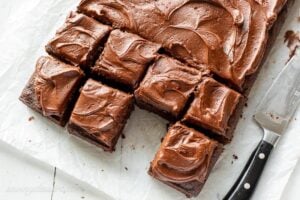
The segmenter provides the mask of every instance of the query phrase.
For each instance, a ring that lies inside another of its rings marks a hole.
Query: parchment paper
[[[187,199],[184,195],[158,182],[147,175],[149,164],[160,144],[160,140],[166,132],[167,121],[155,115],[136,108],[132,114],[124,132],[127,139],[120,139],[117,146],[117,151],[111,154],[102,151],[97,148],[67,134],[66,130],[55,125],[34,112],[18,101],[18,97],[34,69],[35,62],[40,55],[45,55],[44,46],[62,24],[68,12],[76,7],[80,0],[28,0],[24,1],[16,0],[0,1],[0,118],[0,139],[23,152],[37,159],[56,167],[70,175],[87,183],[96,188],[112,199],[129,200],[151,200],[155,199],[172,200]],[[221,199],[226,193],[238,176],[250,154],[253,150],[262,136],[262,132],[252,119],[255,107],[274,78],[282,68],[288,57],[288,50],[283,41],[283,35],[287,29],[300,30],[298,21],[300,1],[296,1],[277,40],[270,57],[261,71],[249,97],[248,105],[245,109],[243,117],[240,121],[231,144],[226,146],[226,149],[217,163],[200,195],[195,199],[208,200]],[[300,111],[298,111],[293,119],[286,133],[271,156],[261,180],[253,197],[256,200],[278,200],[300,155]],[[233,154],[237,155],[238,159],[233,159]],[[27,120],[33,115],[34,120]]]

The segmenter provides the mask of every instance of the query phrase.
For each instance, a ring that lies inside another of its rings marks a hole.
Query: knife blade
[[[262,139],[251,155],[241,174],[223,200],[249,200],[262,173],[265,165],[273,148],[288,125],[294,113],[300,102],[300,55],[295,55],[279,74],[271,86],[268,90],[258,106],[255,112],[254,118],[263,130],[264,134]]]

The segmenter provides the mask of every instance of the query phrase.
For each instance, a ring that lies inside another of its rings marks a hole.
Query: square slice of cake
[[[52,57],[48,56],[44,56],[39,58],[37,62],[35,71],[31,77],[19,98],[24,104],[45,116],[61,126],[64,126],[68,120],[71,111],[84,75],[81,69],[77,67],[70,65],[64,63]]]
[[[185,107],[189,99],[195,88],[201,79],[201,73],[199,70],[189,67],[174,59],[169,57],[163,56],[159,56],[149,68],[143,80],[140,84],[139,88],[135,92],[135,96],[137,104],[140,107],[156,113],[168,119],[177,119],[180,115]]]
[[[244,99],[241,94],[218,82],[211,78],[204,78],[197,88],[196,92],[195,97],[183,119],[183,121],[196,127],[204,128],[215,135],[223,142],[228,142],[231,140],[233,132],[237,122],[240,117],[241,110],[244,105]]]
[[[147,68],[149,63],[155,58],[160,47],[160,45],[153,43],[142,38],[134,34],[129,33],[118,30],[113,30],[110,35],[103,51],[100,57],[93,68],[92,67],[92,72],[97,75],[112,82],[117,83],[120,87],[124,88],[129,87],[131,91],[136,88],[139,82],[143,76]]]
[[[89,79],[82,88],[78,101],[76,102],[74,110],[72,112],[70,120],[68,124],[68,129],[69,133],[79,137],[108,151],[113,151],[120,135],[133,108],[133,96],[113,88],[106,86],[101,83],[91,79]]]
[[[89,17],[82,14],[71,12],[67,18],[65,24],[57,32],[55,36],[46,46],[46,51],[50,54],[63,60],[67,62],[75,65],[79,65],[83,68],[89,67],[95,60],[103,46],[104,41],[106,40],[107,36],[111,30],[110,26],[104,25]]]
[[[179,123],[177,123],[170,127],[163,141],[152,162],[149,170],[149,174],[160,181],[176,189],[190,197],[197,196],[205,183],[210,172],[223,150],[223,146],[219,143],[209,138],[203,134],[193,129]]]

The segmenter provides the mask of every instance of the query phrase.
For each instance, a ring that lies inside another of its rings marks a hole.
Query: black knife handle
[[[262,140],[257,147],[253,152],[250,157],[245,167],[237,180],[225,197],[224,196],[223,200],[246,200],[250,199],[251,196],[259,179],[261,175],[265,165],[273,148],[273,145],[263,140]]]

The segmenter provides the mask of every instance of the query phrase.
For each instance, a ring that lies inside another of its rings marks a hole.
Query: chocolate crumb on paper
[[[34,120],[34,116],[30,116],[28,119],[29,123],[30,122]]]
[[[287,31],[286,32],[284,36],[284,43],[286,43],[288,48],[289,48],[289,58],[286,63],[290,61],[290,60],[295,54],[297,49],[300,45],[300,32],[298,31],[289,30]]]
[[[232,155],[232,156],[234,160],[237,160],[238,158],[239,157],[235,154]]]
[[[129,147],[131,147],[131,150],[135,150],[135,145],[133,144]]]

